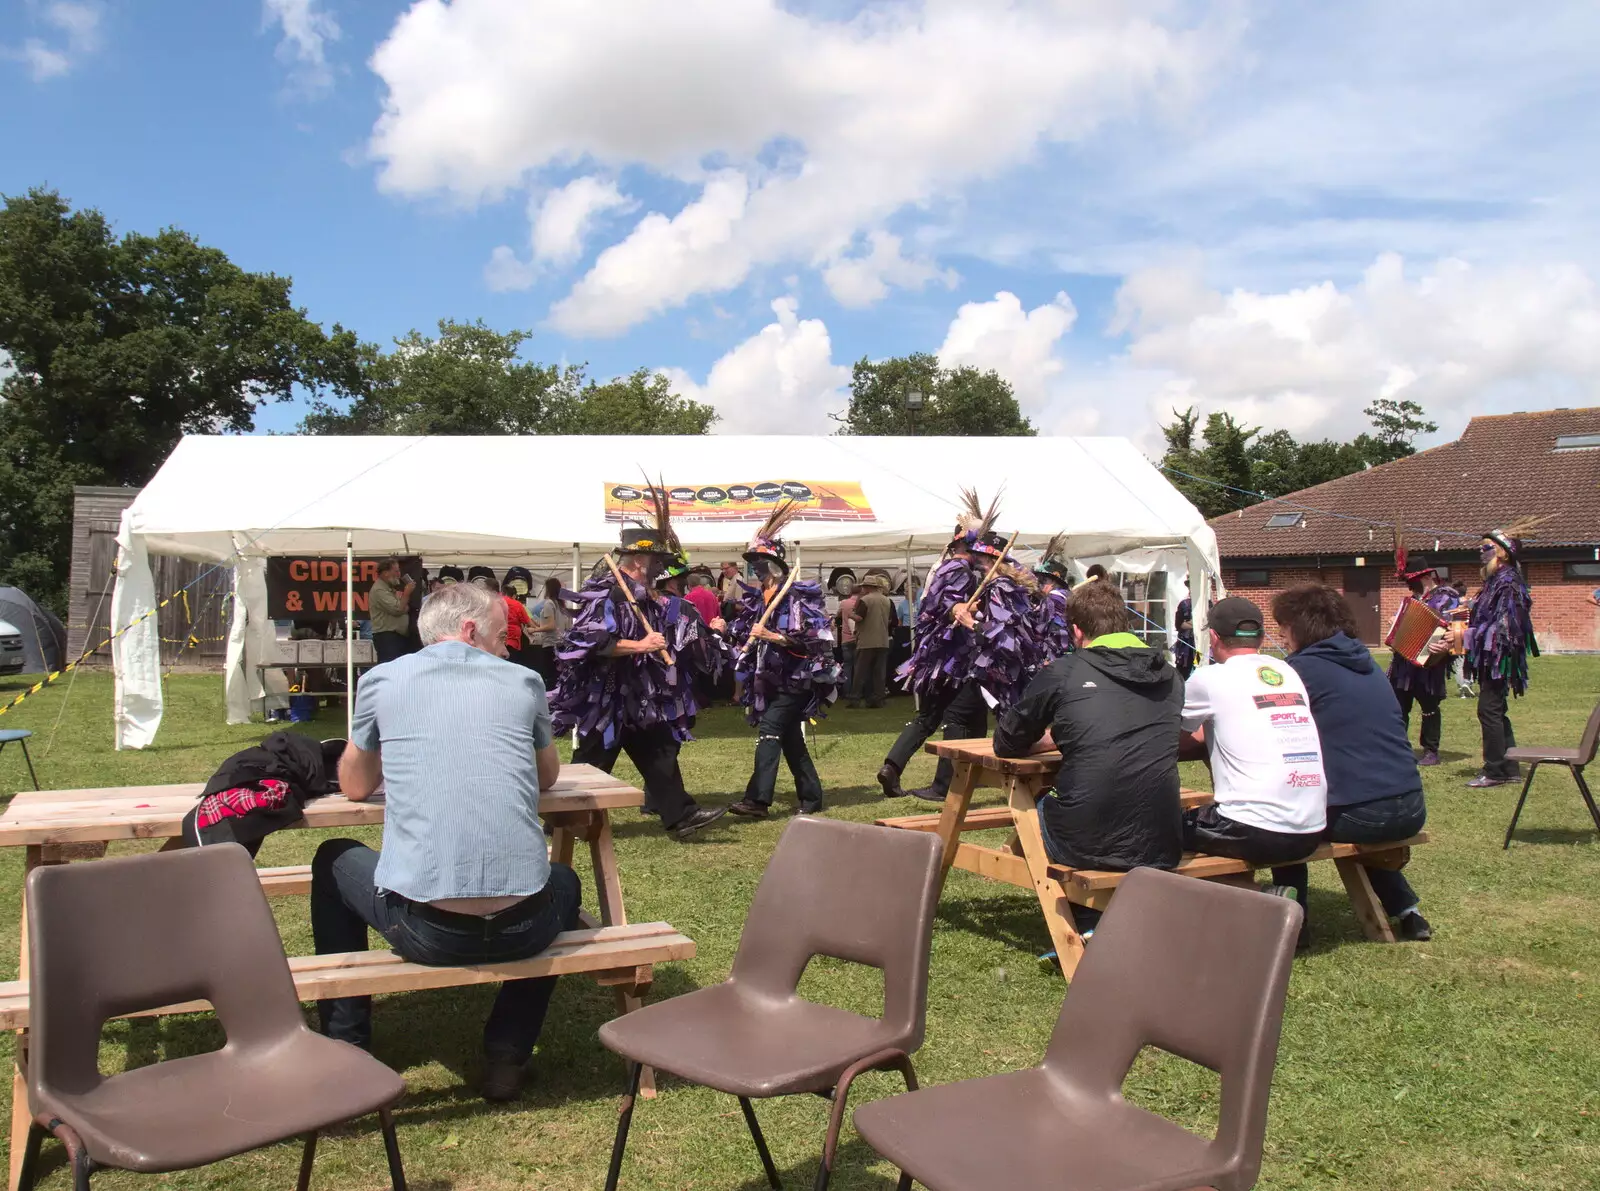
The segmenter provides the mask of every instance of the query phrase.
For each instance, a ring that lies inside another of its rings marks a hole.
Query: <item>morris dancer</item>
[[[1465,646],[1463,673],[1479,683],[1478,708],[1484,763],[1482,773],[1466,784],[1472,788],[1491,788],[1516,780],[1520,775],[1518,763],[1506,760],[1507,749],[1516,746],[1513,728],[1507,712],[1508,696],[1520,697],[1527,689],[1529,656],[1539,656],[1531,618],[1531,595],[1518,563],[1523,543],[1513,528],[1492,530],[1485,534],[1479,548],[1485,582],[1472,603],[1468,625],[1451,631],[1450,644],[1435,647]]]
[[[1435,661],[1432,665],[1420,666],[1395,652],[1388,669],[1388,678],[1398,700],[1408,734],[1413,703],[1420,703],[1422,707],[1420,740],[1423,753],[1418,762],[1419,766],[1438,766],[1442,723],[1441,705],[1446,695],[1446,684],[1454,659]],[[1396,560],[1396,576],[1408,585],[1412,596],[1428,606],[1436,614],[1445,620],[1460,602],[1454,589],[1439,582],[1437,572],[1421,558],[1407,560],[1403,550],[1398,550]]]
[[[965,505],[944,559],[931,576],[918,609],[915,650],[895,676],[920,698],[918,714],[904,727],[876,776],[886,798],[906,795],[899,782],[905,766],[933,732],[943,726],[945,739],[979,738],[988,735],[988,693],[1000,711],[1018,702],[1033,668],[1034,646],[1027,591],[1002,567],[973,607],[972,596],[996,559],[1002,556],[1007,542],[991,528],[998,513],[998,499],[984,512],[974,492],[963,491]],[[908,793],[930,801],[943,801],[953,774],[953,764],[941,757],[932,785]]]
[[[834,638],[822,588],[814,582],[787,582],[789,566],[779,533],[796,512],[792,501],[778,506],[749,543],[744,558],[753,565],[761,586],[740,585],[740,607],[734,623],[735,669],[748,722],[759,730],[753,769],[743,798],[726,809],[733,815],[758,819],[766,818],[773,802],[780,755],[786,761],[794,781],[800,814],[815,814],[823,809],[823,789],[805,740],[804,725],[836,698],[840,672],[833,653]],[[774,605],[764,625],[758,623],[769,605]]]
[[[1073,650],[1072,627],[1067,615],[1067,603],[1070,592],[1067,567],[1062,555],[1065,545],[1065,535],[1058,533],[1051,538],[1031,572],[1039,584],[1033,595],[1032,630],[1038,649],[1036,669],[1041,669],[1057,658]]]
[[[656,599],[662,610],[663,633],[680,666],[689,668],[697,708],[709,706],[712,694],[730,661],[728,642],[725,637],[726,622],[718,615],[707,621],[693,601],[686,596],[683,587],[689,572],[689,557],[681,550],[668,561],[656,583]],[[694,727],[695,715],[690,715],[688,725]]]
[[[664,829],[678,840],[686,840],[724,814],[725,808],[700,807],[685,790],[678,759],[680,745],[691,738],[689,726],[697,708],[688,673],[672,650],[683,621],[667,625],[663,606],[651,597],[651,582],[679,550],[667,516],[665,492],[656,496],[656,526],[622,531],[617,565],[626,593],[607,564],[577,594],[579,608],[570,630],[556,652],[561,676],[550,700],[554,730],[559,733],[576,728],[580,737],[572,762],[593,764],[609,773],[620,751],[626,752],[642,776],[648,810],[660,816]]]

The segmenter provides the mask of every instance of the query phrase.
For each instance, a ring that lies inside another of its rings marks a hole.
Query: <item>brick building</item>
[[[1423,556],[1475,594],[1480,582],[1476,549],[1482,532],[1528,516],[1547,518],[1525,536],[1524,569],[1533,594],[1533,619],[1542,650],[1549,652],[1600,651],[1600,610],[1588,598],[1600,585],[1600,407],[1473,418],[1459,440],[1214,519],[1226,588],[1266,606],[1275,592],[1305,581],[1322,581],[1343,590],[1367,643],[1379,644],[1406,589],[1394,576],[1392,524],[1402,522],[1408,552]]]

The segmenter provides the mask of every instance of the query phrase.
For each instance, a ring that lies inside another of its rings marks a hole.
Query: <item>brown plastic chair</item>
[[[737,1097],[772,1188],[782,1187],[750,1100],[809,1092],[832,1098],[834,1105],[815,1188],[828,1184],[850,1083],[865,1070],[898,1069],[911,1089],[917,1086],[909,1055],[920,1047],[924,1034],[930,941],[939,890],[940,842],[936,835],[806,817],[793,820],[783,833],[753,899],[728,981],[646,1007],[606,1023],[598,1033],[604,1045],[631,1061],[631,1084],[619,1122],[606,1187],[616,1189],[643,1064]],[[796,988],[809,961],[820,954],[881,969],[884,1009],[881,1021],[801,999]]]
[[[1526,801],[1532,781],[1539,765],[1544,763],[1564,765],[1573,776],[1598,831],[1600,831],[1600,810],[1591,794],[1583,774],[1584,768],[1594,761],[1600,741],[1600,704],[1597,704],[1589,719],[1577,748],[1514,747],[1506,751],[1506,760],[1520,763],[1528,763],[1529,767],[1521,793],[1505,836],[1503,850],[1508,849],[1517,823]]]
[[[1249,1191],[1258,1175],[1285,995],[1301,914],[1294,901],[1142,868],[1125,877],[1079,965],[1040,1068],[951,1084],[880,1100],[856,1110],[853,1122],[867,1143],[902,1170],[901,1191],[915,1179],[934,1191],[1087,1191],[1180,1191],[1191,1188]],[[1149,1044],[1217,1071],[1221,1077],[1220,1118],[1216,1138],[1208,1140],[1124,1100],[1120,1089],[1139,1052]]]
[[[298,1187],[308,1188],[318,1130],[370,1113],[379,1113],[393,1187],[406,1188],[389,1109],[405,1091],[399,1075],[355,1047],[312,1033],[305,1024],[273,917],[249,854],[235,843],[196,849],[37,868],[27,878],[31,1035],[26,1075],[32,1116],[19,1187],[33,1188],[42,1140],[47,1131],[65,1144],[79,1191],[99,1167],[158,1173],[193,1168],[295,1136],[306,1136]],[[168,1060],[105,1078],[97,1067],[102,1025],[113,1017],[195,1000],[211,1002],[226,1034],[226,1045],[214,1052]]]

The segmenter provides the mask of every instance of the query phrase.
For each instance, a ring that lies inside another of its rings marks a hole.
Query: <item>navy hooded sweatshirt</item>
[[[1327,780],[1328,806],[1348,806],[1409,794],[1422,789],[1420,774],[1395,693],[1365,645],[1342,632],[1293,653],[1286,659],[1305,684],[1320,742]]]

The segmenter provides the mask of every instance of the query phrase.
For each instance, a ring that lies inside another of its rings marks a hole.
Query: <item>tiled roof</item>
[[[1363,554],[1392,547],[1389,526],[1398,518],[1405,527],[1406,545],[1413,551],[1449,550],[1470,548],[1483,531],[1534,515],[1549,518],[1525,537],[1531,546],[1600,545],[1600,448],[1555,450],[1557,436],[1600,435],[1600,407],[1475,417],[1459,440],[1213,519],[1222,558]],[[1301,526],[1266,529],[1272,514],[1293,513],[1305,509]]]

